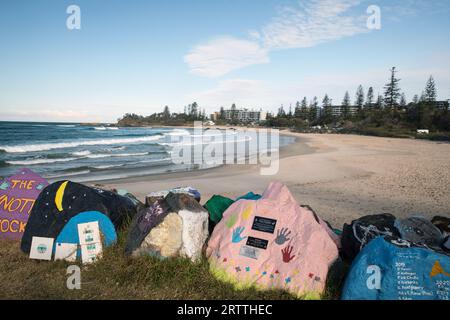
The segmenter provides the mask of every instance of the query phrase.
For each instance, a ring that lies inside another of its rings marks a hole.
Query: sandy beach
[[[181,186],[191,186],[197,188],[202,194],[202,202],[207,201],[214,193],[234,198],[250,191],[261,193],[270,181],[281,181],[287,185],[299,203],[309,205],[321,216],[337,228],[341,228],[344,223],[364,215],[388,212],[400,217],[415,214],[431,217],[438,215],[449,215],[450,193],[450,144],[418,140],[371,137],[350,135],[312,134],[300,134],[285,131],[281,133],[297,137],[296,142],[281,149],[280,171],[274,176],[261,176],[258,165],[228,165],[213,169],[157,175],[111,181],[96,181],[114,188],[126,189],[142,200],[149,192]]]

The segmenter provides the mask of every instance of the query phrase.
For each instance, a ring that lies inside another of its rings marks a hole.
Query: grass
[[[203,257],[200,262],[194,263],[187,259],[182,258],[160,259],[149,256],[131,258],[123,255],[126,238],[126,227],[118,235],[118,240],[116,244],[104,249],[102,258],[92,265],[82,266],[80,262],[75,263],[81,267],[81,290],[68,290],[66,284],[68,276],[66,272],[68,265],[75,264],[62,261],[44,261],[32,260],[20,250],[20,242],[2,241],[0,247],[0,299],[111,299],[158,300],[162,299],[199,300],[266,300],[297,299],[284,290],[261,291],[254,288],[235,290],[232,284],[220,281],[211,274],[207,260]],[[332,267],[325,292],[321,299],[338,299],[346,266],[341,263]]]
[[[103,258],[94,264],[87,266],[81,266],[81,280],[82,284],[80,290],[68,290],[66,284],[67,279],[66,270],[70,263],[63,261],[42,261],[32,260],[20,250],[18,242],[2,241],[0,247],[0,299],[174,299],[196,299],[243,300],[252,299],[256,300],[265,299],[296,299],[291,295],[283,290],[261,291],[253,288],[241,290],[235,290],[232,285],[218,280],[210,273],[208,261],[204,258],[198,263],[193,263],[187,259],[178,258],[161,260],[150,256],[135,258],[125,257],[123,251],[126,234],[120,231],[117,245],[104,249]],[[329,284],[323,299],[337,298],[340,285]]]

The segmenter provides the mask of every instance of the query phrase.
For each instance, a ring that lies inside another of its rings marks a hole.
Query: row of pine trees
[[[397,76],[397,70],[394,66],[390,71],[389,81],[384,87],[384,95],[379,94],[375,97],[373,86],[369,88],[366,95],[362,84],[357,89],[353,104],[348,90],[340,104],[335,105],[327,93],[320,102],[316,96],[309,103],[306,97],[296,103],[294,110],[290,107],[287,113],[282,105],[275,116],[270,114],[268,124],[277,125],[277,118],[279,123],[286,123],[285,119],[296,119],[305,121],[311,125],[317,125],[332,124],[344,120],[364,122],[368,124],[372,123],[378,126],[389,125],[398,125],[411,128],[418,127],[449,131],[450,121],[448,113],[448,107],[441,110],[436,109],[437,90],[433,76],[430,76],[423,91],[420,95],[415,95],[412,101],[408,103],[405,95],[400,88],[400,80]],[[336,107],[340,112],[333,112]]]

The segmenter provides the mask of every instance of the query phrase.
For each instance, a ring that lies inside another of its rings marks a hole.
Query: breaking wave
[[[94,140],[90,140],[67,142],[54,143],[36,144],[13,146],[0,146],[0,149],[9,153],[21,153],[30,152],[45,151],[55,149],[70,148],[82,146],[108,145],[121,144],[129,144],[143,142],[149,142],[158,140],[162,137],[159,133],[158,135],[146,136],[142,137],[130,138],[106,139]]]
[[[59,159],[32,159],[26,160],[8,161],[4,161],[8,164],[13,165],[25,165],[25,166],[29,165],[48,164],[60,162],[67,162],[79,159],[77,158],[63,158]]]
[[[119,130],[119,128],[117,127],[94,127],[94,130],[99,130],[103,131],[108,130]]]
[[[23,160],[5,161],[6,164],[13,165],[29,165],[48,164],[62,162],[66,162],[84,159],[88,158],[89,159],[96,159],[114,157],[128,157],[141,156],[148,155],[148,152],[138,153],[111,154],[92,154],[88,151],[75,152],[71,154],[75,155],[79,155],[80,157],[57,158],[53,159],[41,159],[43,158],[35,159],[37,158]]]
[[[82,150],[84,151],[79,151],[71,153],[71,154],[75,156],[79,156],[81,157],[86,156],[91,154],[91,152],[87,150]]]

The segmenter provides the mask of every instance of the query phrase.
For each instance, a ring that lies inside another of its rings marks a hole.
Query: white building
[[[338,117],[342,115],[345,107],[340,105],[338,106],[332,106],[332,114],[334,117]],[[358,112],[358,108],[355,106],[350,106],[348,107],[349,113],[350,115],[354,115]]]
[[[229,109],[224,111],[225,118],[228,122],[229,121],[235,120],[241,122],[258,122],[266,120],[267,116],[267,113],[262,111],[263,110],[257,111],[245,109]]]

